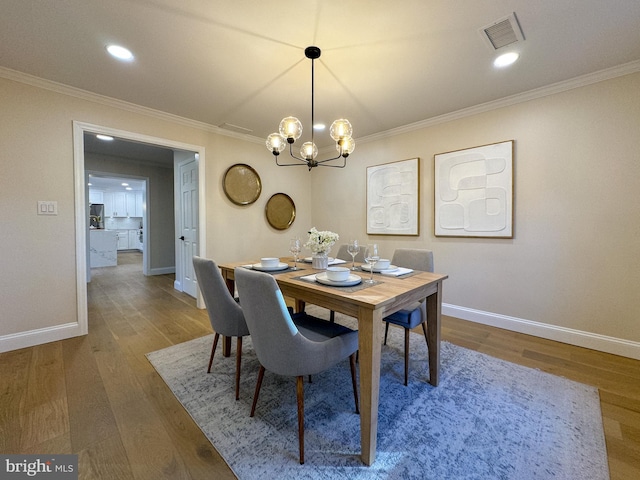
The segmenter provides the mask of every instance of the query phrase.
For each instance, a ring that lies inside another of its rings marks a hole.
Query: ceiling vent
[[[493,50],[497,50],[503,47],[514,44],[518,42],[524,41],[524,36],[514,12],[513,14],[497,20],[488,26],[482,27],[479,31],[481,35],[487,43]]]

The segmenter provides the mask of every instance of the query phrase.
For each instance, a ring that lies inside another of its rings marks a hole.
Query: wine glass
[[[369,266],[371,274],[371,278],[369,280],[365,280],[366,283],[375,283],[373,279],[373,266],[380,258],[378,251],[378,244],[367,244],[365,251],[365,261]]]
[[[355,263],[355,256],[359,253],[360,249],[359,245],[358,240],[350,240],[348,244],[347,250],[348,252],[352,257],[352,266],[351,270],[356,270]]]
[[[289,250],[291,252],[294,257],[294,267],[292,267],[292,270],[298,270],[297,263],[298,256],[301,250],[301,243],[300,239],[296,238],[290,239]]]

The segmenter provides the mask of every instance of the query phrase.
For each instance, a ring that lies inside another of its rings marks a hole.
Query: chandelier
[[[305,49],[305,56],[311,60],[311,141],[302,144],[299,157],[293,153],[293,144],[302,136],[302,124],[297,118],[290,116],[285,118],[280,122],[279,131],[268,136],[266,142],[267,149],[275,156],[276,164],[280,166],[297,166],[304,165],[308,167],[309,171],[314,167],[323,166],[342,168],[346,167],[346,159],[355,147],[355,142],[352,137],[352,127],[349,121],[345,119],[339,119],[334,121],[330,128],[330,136],[336,142],[337,156],[323,160],[316,160],[318,149],[314,142],[314,61],[320,57],[321,49],[315,46],[310,46]],[[278,159],[281,152],[286,148],[288,143],[290,156],[298,162],[292,163],[279,163]],[[336,160],[343,158],[342,164],[328,164],[326,163]]]

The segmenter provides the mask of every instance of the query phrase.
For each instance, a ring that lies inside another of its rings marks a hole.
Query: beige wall
[[[230,138],[187,124],[136,112],[135,108],[111,106],[109,102],[99,103],[0,77],[0,217],[1,221],[0,240],[7,248],[0,260],[0,351],[28,345],[33,337],[61,338],[75,331],[73,325],[77,320],[75,203],[74,190],[73,121],[81,122],[203,147],[205,163],[206,217],[207,255],[220,261],[234,261],[250,256],[287,255],[289,236],[304,233],[310,223],[310,177],[306,169],[284,169],[277,167],[264,145]],[[252,206],[238,207],[229,202],[221,188],[222,175],[230,165],[241,162],[251,164],[263,178],[262,196]],[[270,228],[264,218],[264,207],[269,197],[276,192],[287,192],[296,202],[298,213],[292,229],[282,232]],[[36,216],[37,200],[54,200],[58,202],[58,216]]]
[[[345,239],[353,235],[365,241],[365,167],[420,156],[421,162],[420,237],[368,237],[383,245],[382,252],[389,257],[397,246],[422,247],[434,250],[436,270],[449,275],[444,291],[445,312],[544,336],[601,347],[606,343],[622,352],[638,354],[640,338],[640,128],[640,74],[633,74],[379,141],[358,145],[345,170],[314,172],[312,217],[317,228],[337,230]],[[514,239],[473,239],[434,237],[433,231],[433,154],[515,139],[514,183],[515,227]],[[343,195],[335,195],[336,191],[350,192],[348,202]]]
[[[637,288],[640,283],[640,215],[640,74],[635,74],[373,142],[360,142],[345,169],[277,168],[262,143],[245,142],[181,123],[67,95],[0,78],[0,167],[0,209],[2,224],[0,236],[5,252],[0,261],[0,348],[37,329],[51,329],[77,320],[72,121],[78,121],[204,147],[206,187],[206,255],[224,262],[268,255],[286,255],[288,239],[296,234],[303,237],[310,226],[337,231],[344,240],[353,235],[365,241],[365,166],[416,157],[421,157],[420,237],[374,237],[389,256],[398,246],[416,246],[434,249],[437,270],[450,275],[445,284],[445,312],[546,336],[640,357],[640,311]],[[515,237],[507,240],[445,238],[433,236],[433,154],[511,139],[515,140]],[[228,165],[245,162],[257,169],[263,180],[263,194],[253,206],[237,207],[225,198],[220,181]],[[297,217],[292,229],[282,232],[271,229],[264,218],[264,206],[272,193],[287,192],[297,204]],[[57,200],[59,216],[36,216],[36,200]]]

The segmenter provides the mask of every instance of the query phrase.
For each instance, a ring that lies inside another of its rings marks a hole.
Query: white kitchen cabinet
[[[89,191],[89,203],[92,204],[103,204],[104,202],[104,193],[103,191],[90,188]]]
[[[125,213],[126,211],[125,216],[131,217],[135,217],[135,204],[135,193],[131,192],[126,192],[125,197],[125,202],[126,206]]]
[[[129,230],[128,233],[128,248],[131,249],[139,249],[139,239],[138,230]]]
[[[113,192],[113,212],[114,210],[113,217],[127,217],[127,209],[126,196],[125,192]]]
[[[113,217],[114,215],[113,198],[113,193],[109,192],[104,192],[103,194],[104,212],[105,217]]]
[[[140,217],[141,219],[144,215],[143,192],[136,192],[135,195],[135,217]]]
[[[105,216],[112,217],[127,217],[126,201],[125,192],[104,192],[103,197],[105,208]]]
[[[110,217],[138,217],[142,218],[144,210],[143,205],[143,197],[142,192],[104,192],[103,195],[102,202],[94,202],[97,203],[104,203],[105,207],[105,216]]]
[[[129,231],[127,230],[118,230],[117,233],[117,240],[118,238],[117,249],[120,250],[125,250],[129,249]]]

